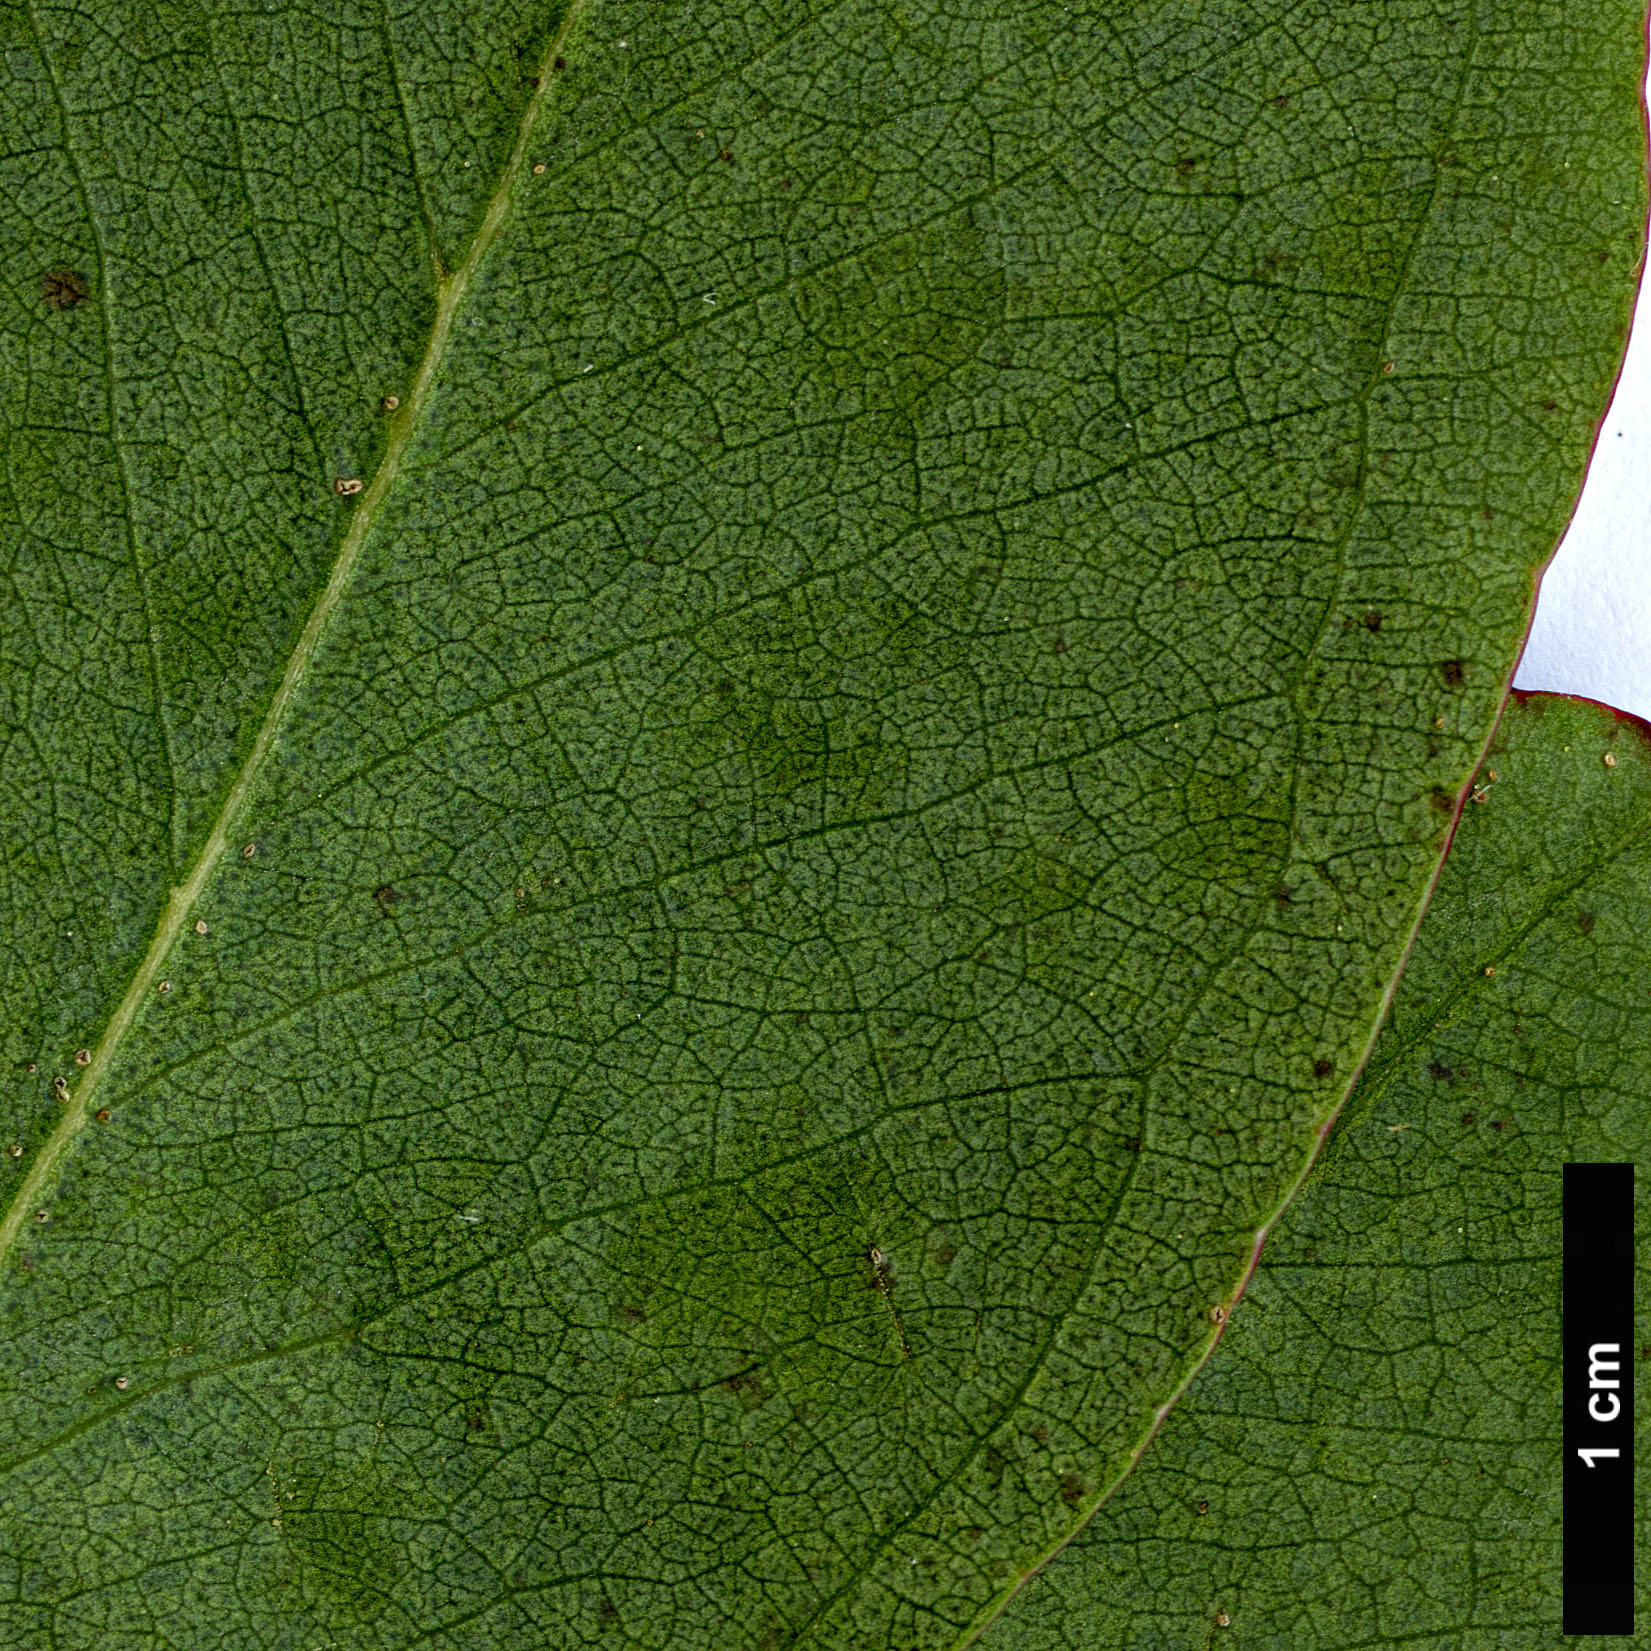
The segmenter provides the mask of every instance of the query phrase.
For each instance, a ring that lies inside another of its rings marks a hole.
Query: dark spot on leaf
[[[558,57],[554,60],[553,67],[553,71],[560,71],[566,68],[566,61],[563,57]]]
[[[645,1322],[648,1314],[642,1308],[622,1303],[617,1310],[617,1314],[620,1319],[627,1323],[633,1324]]]
[[[743,1408],[748,1410],[760,1406],[768,1397],[768,1390],[755,1371],[746,1371],[726,1380],[722,1385],[739,1400]]]
[[[1315,1062],[1314,1069],[1315,1076],[1321,1079],[1329,1077],[1333,1071],[1333,1062],[1327,1058],[1321,1057]]]
[[[1126,1139],[1125,1144],[1126,1150],[1132,1153],[1139,1153],[1142,1148],[1142,1142],[1140,1137],[1131,1136]]]
[[[1074,1504],[1081,1500],[1086,1488],[1081,1478],[1073,1472],[1067,1472],[1062,1476],[1060,1493],[1063,1501],[1069,1504]]]
[[[83,275],[68,269],[57,269],[49,272],[41,279],[41,297],[48,307],[54,310],[67,310],[76,308],[86,303],[90,296],[88,283]]]
[[[718,150],[717,158],[721,161],[728,162],[732,162],[734,158],[732,152],[725,148]]]
[[[1593,933],[1597,920],[1595,914],[1585,910],[1580,910],[1577,919],[1578,928],[1585,936]]]
[[[1469,1112],[1462,1113],[1461,1120],[1463,1126],[1473,1126],[1476,1122],[1476,1114]]]
[[[1200,1515],[1208,1515],[1210,1503],[1204,1499],[1200,1499],[1194,1504],[1195,1512]]]
[[[1382,623],[1382,617],[1380,613],[1374,610],[1369,610],[1364,615],[1364,623],[1367,629],[1373,632],[1379,631]]]
[[[1273,898],[1275,905],[1281,910],[1288,907],[1292,904],[1292,896],[1291,891],[1288,887],[1280,886],[1273,891]]]
[[[1550,412],[1558,410],[1559,404],[1556,400],[1549,398],[1545,398],[1540,404],[1543,409]]]
[[[1453,659],[1442,662],[1440,667],[1443,679],[1448,688],[1457,689],[1463,686],[1465,679],[1465,668],[1462,661]]]
[[[1441,814],[1447,815],[1453,812],[1456,800],[1455,795],[1441,786],[1434,786],[1430,793],[1430,802],[1435,811]]]
[[[1429,1074],[1437,1081],[1446,1082],[1452,1081],[1455,1075],[1452,1069],[1435,1060],[1428,1067]]]
[[[948,1268],[957,1255],[955,1246],[948,1244],[943,1244],[934,1251],[934,1259],[939,1266]]]

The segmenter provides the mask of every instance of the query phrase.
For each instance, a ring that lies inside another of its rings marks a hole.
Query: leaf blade
[[[1256,1644],[1345,1644],[1350,1612],[1359,1628],[1423,1646],[1479,1640],[1533,1645],[1556,1630],[1560,1607],[1560,1166],[1567,1161],[1632,1161],[1641,1149],[1644,862],[1651,833],[1651,770],[1641,729],[1593,704],[1534,695],[1511,707],[1495,748],[1489,800],[1469,813],[1378,1055],[1223,1349],[1168,1429],[1150,1465],[981,1641],[1006,1648],[1103,1642],[1203,1645],[1219,1611]]]
[[[594,11],[533,142],[547,159],[475,280],[461,333],[246,808],[259,851],[206,886],[207,946],[186,941],[109,1075],[117,1127],[66,1159],[33,1278],[11,1282],[40,1359],[30,1425],[97,1453],[79,1378],[91,1335],[137,1371],[118,1426],[187,1428],[171,1349],[238,1415],[268,1389],[305,1422],[246,1421],[281,1489],[219,1458],[185,1470],[260,1581],[223,1595],[260,1622],[287,1566],[310,1626],[405,1636],[444,1616],[435,1576],[462,1574],[454,1619],[481,1642],[563,1623],[573,1565],[577,1494],[557,1519],[514,1583],[473,1555],[488,1481],[624,1487],[606,1564],[641,1577],[611,1610],[674,1612],[667,1634],[714,1643],[719,1613],[750,1610],[750,1637],[955,1639],[1093,1503],[1187,1369],[1366,1039],[1445,831],[1428,788],[1456,793],[1500,692],[1528,585],[1586,440],[1587,377],[1557,439],[1513,430],[1488,493],[1435,434],[1482,388],[1470,345],[1429,319],[1449,285],[1501,201],[1440,212],[1440,164],[1372,95],[1351,141],[1335,125],[1342,88],[1423,79],[1428,137],[1449,120],[1469,59],[1426,30],[1308,90],[1306,134],[1246,103],[1258,151],[1297,159],[1264,210],[1239,143],[1207,188],[1175,144],[1292,44],[1265,9],[1165,48],[1167,13],[1133,12],[1133,55],[1048,13],[951,17],[937,58],[880,6],[856,14],[893,69],[863,74],[824,13],[789,26],[732,14],[680,46],[624,12]],[[1627,282],[1559,314],[1597,371]],[[1371,422],[1409,435],[1401,483],[1438,466],[1421,505],[1369,459]],[[1456,353],[1457,380],[1381,369],[1392,340]],[[992,140],[943,145],[941,181],[913,161],[911,135],[949,122]],[[729,1556],[702,1605],[677,1587],[695,1553]],[[1119,197],[1088,217],[1077,154],[1111,176]],[[1532,521],[1474,528],[1484,498],[1531,502]],[[1503,378],[1533,396],[1555,371],[1538,351]],[[240,1524],[255,1489],[276,1496],[271,1537]],[[1114,126],[1095,116],[1095,88],[1128,88]],[[1519,220],[1554,239],[1559,217],[1544,199]],[[1440,588],[1396,619],[1420,567]],[[1431,715],[1464,707],[1430,752]],[[1086,67],[1063,83],[1052,41]]]

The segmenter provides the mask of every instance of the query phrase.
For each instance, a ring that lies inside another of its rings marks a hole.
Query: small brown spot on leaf
[[[62,268],[50,271],[41,279],[41,298],[49,308],[60,311],[74,309],[88,302],[90,294],[86,278],[76,271]]]
[[[1333,1071],[1333,1063],[1329,1058],[1321,1057],[1314,1063],[1314,1073],[1316,1077],[1321,1079],[1329,1077]]]
[[[1596,915],[1586,910],[1580,910],[1577,919],[1577,925],[1582,934],[1587,935],[1593,933],[1597,920]]]
[[[1367,629],[1373,632],[1379,631],[1382,624],[1382,617],[1380,613],[1374,610],[1368,610],[1364,615],[1363,621]]]
[[[1081,1478],[1073,1472],[1067,1472],[1062,1476],[1060,1493],[1062,1500],[1071,1505],[1081,1500],[1086,1488]]]
[[[75,1064],[79,1066],[85,1066],[89,1064],[91,1059],[90,1051],[86,1049],[75,1050],[74,1059]]]
[[[100,1124],[108,1124],[111,1120],[112,1115],[110,1109],[106,1108],[100,1108],[94,1113],[95,1120]]]
[[[1452,689],[1460,689],[1465,681],[1465,668],[1462,661],[1453,659],[1442,662],[1440,669],[1445,685]]]
[[[758,1407],[768,1398],[768,1391],[758,1375],[753,1371],[745,1371],[723,1382],[724,1387],[738,1399],[744,1408],[751,1409]]]

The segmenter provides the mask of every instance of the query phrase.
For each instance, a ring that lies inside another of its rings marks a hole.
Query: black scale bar
[[[1563,1166],[1563,1634],[1632,1635],[1634,1631],[1634,1465],[1633,1461],[1634,1273],[1634,1165],[1618,1163],[1568,1163]]]

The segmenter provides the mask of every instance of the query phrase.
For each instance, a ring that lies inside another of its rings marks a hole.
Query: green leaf
[[[1538,566],[1558,536],[1624,337],[1645,211],[1636,7],[1349,4],[659,6],[586,0],[560,18],[487,5],[247,9],[6,5],[4,510],[14,621],[5,634],[6,1097],[15,1180],[0,1228],[3,1637],[22,1645],[946,1647],[965,1642],[1118,1481],[1185,1384],[1364,1056],[1511,671]]]
[[[1386,1031],[1317,1171],[1267,1252],[1222,1344],[1134,1476],[979,1642],[994,1651],[1222,1645],[1311,1648],[1387,1642],[1417,1648],[1551,1646],[1560,1628],[1560,1343],[1561,1165],[1567,1161],[1636,1161],[1651,1153],[1644,1099],[1651,1089],[1651,751],[1642,732],[1594,704],[1538,697],[1512,709],[1493,749],[1484,805],[1468,809]]]

